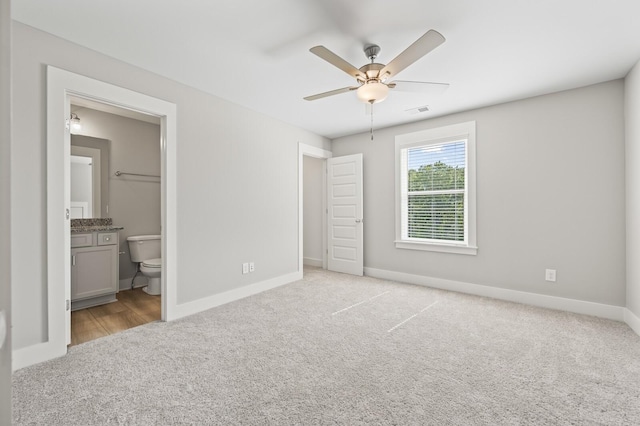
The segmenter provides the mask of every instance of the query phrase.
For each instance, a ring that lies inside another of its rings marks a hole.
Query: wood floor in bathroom
[[[120,291],[117,295],[117,302],[71,312],[71,346],[79,344],[121,331],[161,319],[161,297],[146,294],[140,287],[132,290]]]

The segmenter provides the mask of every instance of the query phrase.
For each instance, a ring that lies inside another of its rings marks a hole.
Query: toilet
[[[161,271],[162,267],[161,252],[161,235],[140,235],[138,236],[130,236],[126,238],[129,246],[131,261],[139,264],[140,271],[148,280],[148,285],[142,289],[148,294],[153,295],[161,295]]]

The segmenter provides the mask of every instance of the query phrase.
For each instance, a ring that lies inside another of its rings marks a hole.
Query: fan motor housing
[[[379,71],[384,68],[384,64],[375,63],[371,63],[365,65],[358,69],[366,75],[368,80],[374,79],[378,79],[379,77]]]

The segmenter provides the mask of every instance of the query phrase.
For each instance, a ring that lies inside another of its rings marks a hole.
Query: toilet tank
[[[142,262],[149,259],[160,258],[161,256],[161,235],[140,235],[138,236],[130,236],[126,238],[129,246],[131,261],[134,262]]]

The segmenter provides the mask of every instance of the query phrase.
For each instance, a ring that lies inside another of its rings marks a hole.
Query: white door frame
[[[332,152],[306,144],[298,143],[298,198],[299,204],[298,221],[299,225],[298,234],[298,249],[299,254],[298,271],[301,279],[303,272],[303,255],[304,257],[303,242],[304,226],[303,222],[304,214],[304,204],[303,200],[304,196],[304,156],[322,159],[325,160],[332,157]],[[322,231],[323,239],[322,243],[323,261],[323,268],[327,269],[327,243],[326,214],[326,174],[323,178],[323,203],[322,207],[323,213],[323,227]],[[326,173],[326,167],[324,167],[324,173]]]
[[[14,351],[13,362],[14,370],[65,355],[67,351],[66,336],[67,323],[70,313],[66,309],[70,279],[70,221],[65,215],[70,206],[69,185],[70,132],[68,120],[70,116],[70,96],[79,97],[127,109],[134,110],[161,118],[161,181],[162,271],[162,293],[161,316],[164,321],[175,319],[177,301],[176,208],[176,105],[169,102],[47,65],[47,288],[48,309],[47,326],[47,341]]]

